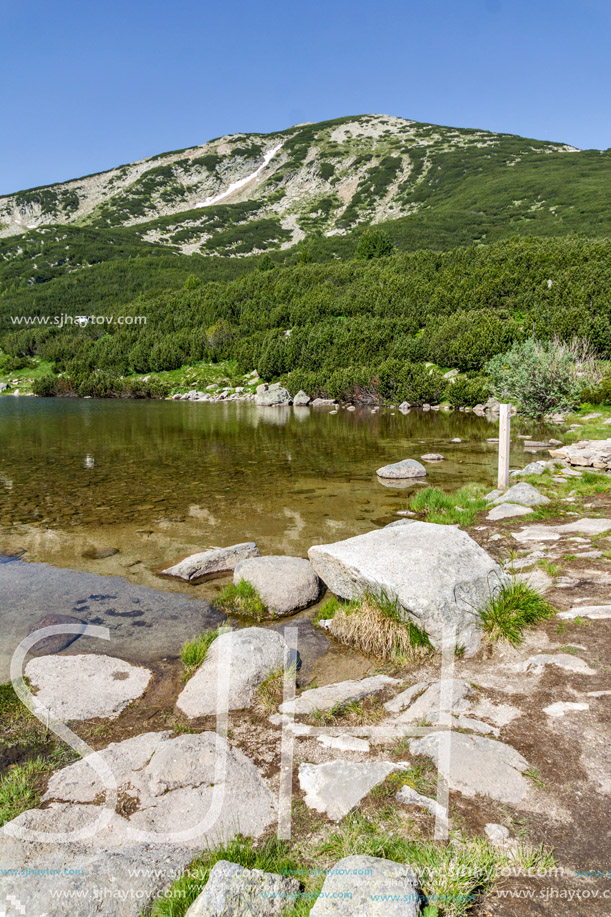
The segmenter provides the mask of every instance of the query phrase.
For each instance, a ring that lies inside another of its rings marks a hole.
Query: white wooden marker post
[[[508,487],[509,481],[509,463],[510,441],[510,404],[501,404],[499,418],[499,446],[498,469],[498,480],[497,485],[499,489],[504,489]]]

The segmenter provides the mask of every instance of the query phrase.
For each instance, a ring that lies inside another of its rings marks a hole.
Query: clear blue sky
[[[611,5],[608,0],[321,0],[89,0],[0,0],[0,31],[3,37],[0,70],[2,89],[0,163],[0,193],[71,178],[168,150],[199,144],[224,133],[274,131],[295,123],[369,112],[392,114],[422,121],[502,131],[570,143],[583,148],[611,147]]]

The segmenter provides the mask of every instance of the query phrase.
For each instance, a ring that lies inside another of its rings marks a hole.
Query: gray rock
[[[447,809],[432,798],[421,795],[414,789],[407,785],[403,785],[396,794],[396,799],[400,802],[407,805],[415,805],[421,808],[425,808],[429,813],[444,820],[447,820]]]
[[[338,403],[333,399],[317,398],[311,402],[311,406],[316,407],[329,406],[333,406]]]
[[[310,912],[310,917],[416,917],[420,912],[420,896],[417,878],[409,866],[381,858],[360,855],[346,857],[334,864],[322,887],[321,893]]]
[[[459,370],[457,369],[453,369],[446,372],[443,376],[443,378],[447,379],[451,379],[456,378],[459,374]]]
[[[528,769],[528,762],[514,748],[499,741],[476,735],[469,735],[453,731],[432,732],[424,737],[410,740],[411,754],[424,755],[432,758],[439,767],[439,760],[450,762],[446,776],[450,787],[468,796],[484,795],[503,803],[518,804],[525,796],[530,786],[522,773]]]
[[[573,619],[580,617],[596,620],[604,620],[611,619],[611,603],[604,605],[588,605],[576,606],[567,611],[559,612],[556,616],[561,619]]]
[[[486,823],[484,830],[486,835],[493,844],[499,846],[504,846],[508,840],[510,835],[509,829],[501,824],[493,823]]]
[[[244,580],[252,585],[258,593],[272,616],[281,616],[306,607],[319,599],[322,584],[311,563],[305,558],[286,556],[262,556],[241,561],[234,570],[234,584]]]
[[[298,880],[255,869],[249,870],[235,863],[220,859],[213,867],[203,891],[188,909],[185,917],[269,917],[282,917],[291,901],[297,898],[299,891],[299,884]]]
[[[97,717],[114,718],[130,703],[145,692],[152,675],[149,669],[132,665],[118,658],[94,654],[82,654],[70,656],[43,656],[33,659],[26,665],[25,674],[36,691],[35,704],[49,709],[52,715],[61,720],[84,720]]]
[[[569,702],[557,701],[543,708],[543,712],[547,715],[554,718],[561,718],[568,712],[579,711],[581,712],[589,709],[589,704],[584,702]]]
[[[302,390],[299,390],[293,398],[293,406],[306,406],[310,404],[311,400],[310,396]]]
[[[420,682],[411,686],[384,704],[385,709],[390,713],[399,713],[407,707],[421,694],[427,689],[428,685],[426,682]]]
[[[421,458],[424,461],[434,462],[439,461],[443,461],[445,457],[438,453],[427,453],[421,456]]]
[[[574,673],[583,674],[595,674],[595,669],[591,668],[584,660],[576,656],[566,653],[559,653],[555,654],[538,654],[529,658],[521,667],[523,671],[541,674],[548,665],[552,665]]]
[[[279,707],[280,713],[308,714],[318,710],[326,711],[343,704],[353,701],[359,701],[367,697],[378,693],[387,687],[400,684],[398,680],[385,675],[376,675],[357,680],[349,680],[307,690],[293,700],[284,703]]]
[[[105,917],[136,917],[193,859],[200,850],[215,846],[221,838],[227,842],[239,833],[259,837],[276,819],[275,798],[255,766],[245,755],[214,732],[168,738],[167,734],[139,736],[140,747],[137,752],[130,738],[131,751],[122,757],[118,742],[109,761],[117,780],[119,793],[128,803],[128,815],[113,813],[110,825],[80,840],[70,839],[70,844],[45,840],[49,833],[58,833],[93,827],[104,811],[102,804],[66,801],[48,803],[45,809],[29,809],[4,827],[0,835],[0,860],[6,869],[1,878],[3,898],[14,895],[12,915],[72,917],[77,914]],[[64,780],[69,799],[79,798],[78,779]],[[32,840],[20,837],[18,832],[24,828],[40,833],[40,839]],[[70,768],[71,772],[92,770],[86,758]],[[81,781],[82,797],[91,800],[91,786],[84,777]],[[137,768],[114,767],[121,758],[130,759]],[[66,875],[67,850],[70,864],[83,872]],[[49,874],[44,871],[53,869],[53,897],[49,891]],[[61,796],[61,772],[53,777]],[[32,869],[26,883],[20,871],[25,868]],[[14,901],[23,901],[23,910],[19,910]],[[90,903],[83,905],[75,904],[75,899]]]
[[[435,717],[439,714],[441,702],[441,682],[439,681],[429,686],[398,718],[396,722],[403,724],[424,721],[431,723],[435,721]],[[473,690],[469,684],[462,679],[453,679],[448,689],[449,706],[453,713],[463,713],[469,711],[472,705],[469,699],[473,694]]]
[[[355,762],[338,759],[322,764],[303,763],[299,767],[299,784],[305,795],[305,803],[311,808],[327,815],[331,821],[339,821],[346,815],[376,786],[384,781],[389,774],[397,770],[405,769],[406,764],[383,761]]]
[[[283,668],[289,652],[283,637],[272,629],[253,627],[222,634],[213,641],[204,661],[183,689],[177,700],[177,708],[191,718],[217,714],[217,695],[219,676],[219,667],[229,680],[229,710],[246,708],[254,702],[257,688],[271,673]]]
[[[246,542],[222,548],[215,548],[191,555],[173,566],[163,571],[162,575],[172,576],[193,582],[207,575],[231,571],[242,561],[252,557],[260,556],[259,550],[255,542]]]
[[[543,461],[537,461],[527,464],[525,467],[518,471],[511,472],[511,476],[525,475],[529,475],[533,474],[538,475],[542,474],[546,467],[548,467],[548,463]]]
[[[527,506],[534,506],[547,504],[550,502],[549,498],[540,493],[535,487],[525,482],[521,482],[514,485],[495,498],[492,502],[497,505],[501,503],[515,503]]]
[[[7,383],[1,382],[0,383],[0,393],[2,393],[8,390],[9,389],[9,385]]]
[[[405,613],[405,617],[424,629],[435,647],[440,650],[446,623],[455,626],[457,641],[469,655],[477,651],[481,638],[481,621],[479,611],[487,602],[492,590],[508,580],[497,563],[465,532],[454,526],[438,525],[417,521],[409,525],[380,529],[333,544],[312,546],[308,553],[315,570],[333,593],[347,599],[357,598],[365,592],[384,593],[396,600]]]
[[[487,520],[492,521],[496,521],[507,518],[511,518],[525,515],[533,512],[532,508],[514,503],[507,503],[503,502],[494,506],[487,515]]]
[[[80,619],[70,615],[50,613],[45,615],[29,628],[28,636],[43,628],[58,625],[69,624],[79,628],[75,633],[55,634],[42,639],[28,650],[32,656],[48,655],[61,652],[75,641],[86,627],[86,623]]]
[[[285,404],[290,404],[291,400],[290,393],[284,387],[277,383],[269,385],[265,391],[258,391],[262,386],[257,386],[257,391],[255,399],[255,404],[262,406],[271,406]]]
[[[413,459],[406,459],[401,461],[383,466],[377,469],[376,473],[380,478],[401,479],[426,476],[426,470],[421,463]]]
[[[317,741],[325,747],[340,751],[370,752],[370,743],[365,739],[346,734],[336,736],[323,734],[317,737]]]

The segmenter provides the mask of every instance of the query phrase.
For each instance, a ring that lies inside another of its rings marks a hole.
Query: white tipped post
[[[499,416],[499,444],[498,467],[498,480],[497,485],[499,489],[504,489],[508,487],[509,481],[509,464],[510,442],[510,416],[511,404],[501,404]]]

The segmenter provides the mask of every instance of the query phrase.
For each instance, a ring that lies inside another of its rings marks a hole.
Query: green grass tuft
[[[228,613],[238,614],[253,618],[259,621],[268,616],[270,612],[253,586],[245,580],[241,580],[237,585],[231,584],[224,588],[214,601],[214,605],[219,609]]]
[[[186,671],[187,676],[191,675],[203,662],[206,657],[209,648],[218,635],[225,629],[221,627],[209,629],[197,636],[185,642],[181,651],[181,659]]]
[[[16,764],[5,773],[0,780],[0,827],[13,819],[22,812],[36,806],[40,802],[39,781],[49,773],[49,764],[40,757],[22,764]]]
[[[492,595],[484,608],[480,612],[484,628],[491,641],[503,639],[516,646],[523,640],[523,630],[555,615],[556,611],[547,600],[526,583],[512,579],[510,583],[502,586]]]
[[[429,487],[421,490],[410,499],[408,508],[424,516],[427,522],[450,525],[456,524],[463,525],[468,525],[472,524],[478,512],[488,508],[484,495],[484,488],[476,485],[467,485],[452,493],[446,493],[437,487]]]

